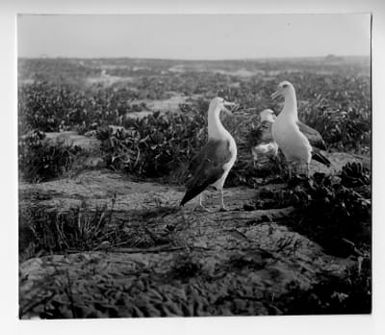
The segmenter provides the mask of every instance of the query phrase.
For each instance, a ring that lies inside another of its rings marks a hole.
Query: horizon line
[[[193,62],[196,61],[254,61],[267,60],[294,59],[303,59],[305,58],[310,59],[325,58],[329,57],[342,58],[371,58],[371,53],[367,54],[353,55],[345,54],[343,55],[330,53],[330,54],[315,56],[281,56],[261,57],[239,58],[219,58],[215,59],[211,58],[207,59],[203,58],[192,59],[174,58],[141,57],[123,56],[82,56],[44,56],[46,55],[38,56],[18,56],[17,59],[27,59],[31,60],[36,59],[45,59],[49,60],[58,59],[75,59],[86,60],[107,59],[111,59],[115,60],[120,59],[143,60],[183,61]]]

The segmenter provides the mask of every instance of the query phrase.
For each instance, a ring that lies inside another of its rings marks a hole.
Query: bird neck
[[[295,121],[299,120],[298,119],[297,103],[296,96],[295,92],[290,92],[290,94],[285,95],[284,107],[282,111],[282,114],[286,116],[286,117]]]
[[[220,119],[220,108],[216,108],[212,110],[209,110],[208,115],[208,137],[214,139],[223,139],[228,133],[228,132],[224,127]]]

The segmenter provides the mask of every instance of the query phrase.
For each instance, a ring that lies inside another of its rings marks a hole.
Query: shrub
[[[174,63],[153,61],[142,71],[124,70],[124,65],[130,60],[119,60],[113,74],[134,76],[134,81],[117,82],[108,86],[100,84],[75,85],[66,80],[53,80],[52,76],[37,78],[34,83],[19,86],[19,134],[25,134],[34,129],[44,131],[77,130],[82,133],[99,128],[107,165],[114,169],[118,169],[142,178],[153,178],[166,177],[170,182],[181,183],[184,179],[189,161],[206,141],[206,122],[208,102],[211,98],[218,95],[240,104],[242,116],[225,119],[225,125],[236,140],[238,147],[238,159],[227,180],[227,185],[256,185],[260,177],[266,177],[269,172],[279,173],[280,162],[272,160],[265,171],[255,170],[251,161],[250,149],[245,142],[251,119],[265,108],[271,108],[277,112],[282,108],[282,101],[272,101],[270,96],[280,81],[289,79],[296,88],[298,98],[300,119],[320,132],[331,150],[352,151],[358,153],[368,154],[370,150],[371,124],[370,77],[366,74],[364,65],[356,64],[354,68],[348,64],[331,64],[312,62],[297,63],[288,61],[264,62],[220,62],[216,64],[225,70],[222,74],[215,71],[196,71],[196,64],[186,64],[186,72],[176,74],[166,69]],[[172,91],[188,96],[187,103],[180,106],[179,113],[155,114],[139,120],[125,118],[127,113],[149,109],[141,99],[162,99],[170,97]],[[263,69],[267,71],[265,76],[253,75],[246,78],[231,73],[233,65],[252,71]],[[33,72],[34,66],[44,73],[44,61],[35,62],[22,61],[22,67],[27,73]],[[67,75],[82,68],[62,61],[57,63]],[[82,65],[86,74],[97,75],[94,64],[86,62]],[[128,132],[116,133],[106,131],[108,125],[124,126]],[[52,74],[54,64],[50,61],[46,63],[48,73]],[[284,72],[288,65],[293,66],[297,71]],[[204,63],[206,69],[214,64]]]
[[[81,154],[82,151],[80,147],[69,145],[59,141],[55,143],[51,143],[45,140],[45,134],[37,130],[35,130],[19,139],[18,148],[19,171],[23,179],[30,182],[37,182],[46,181],[58,177],[70,169],[77,156]]]
[[[324,139],[330,148],[334,148],[338,150],[350,151],[368,154],[370,149],[371,133],[371,114],[370,81],[365,77],[335,75],[337,76],[314,78],[311,85],[299,87],[301,99],[305,100],[300,105],[300,115],[303,121],[316,129],[323,135]]]
[[[326,276],[316,285],[309,290],[304,290],[295,285],[290,285],[290,293],[282,297],[278,305],[284,312],[284,314],[296,315],[325,314],[357,314],[370,313],[372,304],[371,301],[372,293],[371,276],[371,264],[370,259],[366,258],[357,262],[357,265],[352,267],[343,277],[330,276]]]
[[[43,80],[37,80],[32,84],[19,86],[19,117],[20,133],[23,134],[32,129],[38,129],[42,131],[56,131],[81,127],[84,132],[90,129],[95,123],[99,126],[114,125],[124,125],[124,117],[127,113],[148,109],[145,105],[135,104],[135,100],[150,99],[167,99],[171,92],[178,92],[188,97],[198,110],[206,112],[202,107],[206,106],[209,99],[218,95],[240,104],[243,110],[253,109],[259,111],[270,107],[278,113],[282,107],[280,101],[272,101],[270,96],[280,81],[289,79],[296,88],[298,98],[300,119],[319,131],[331,149],[369,153],[371,132],[370,126],[371,116],[370,79],[368,75],[356,75],[362,69],[353,70],[340,65],[340,69],[333,68],[333,72],[319,73],[311,70],[310,64],[305,64],[299,71],[285,72],[285,64],[262,64],[268,70],[280,69],[276,74],[264,77],[252,76],[246,79],[233,75],[227,75],[208,71],[204,72],[191,71],[177,75],[171,72],[162,75],[156,70],[135,77],[135,81],[123,84],[118,82],[108,86],[98,85],[74,85],[65,80],[57,82],[50,77]],[[251,70],[255,69],[253,64],[249,64]],[[319,68],[315,62],[313,69]],[[241,65],[248,67],[247,63]]]
[[[343,256],[351,253],[355,247],[362,248],[365,252],[370,244],[371,234],[371,202],[353,189],[345,186],[341,183],[331,183],[329,178],[324,177],[305,188],[308,193],[308,196],[302,195],[303,201],[300,206],[301,212],[301,220],[298,224],[301,231],[304,231],[307,235],[311,235],[331,253]],[[301,198],[302,190],[297,193]]]
[[[202,146],[205,140],[205,136],[203,132],[205,119],[197,113],[195,115],[181,114],[171,114],[163,115],[158,112],[141,119],[133,119],[126,122],[126,130],[122,130],[114,133],[112,129],[107,128],[101,129],[98,133],[98,137],[102,142],[101,146],[107,165],[114,169],[122,170],[128,173],[147,178],[149,177],[156,178],[169,176],[185,164],[194,153],[194,151]],[[199,132],[196,132],[197,129],[203,129]]]
[[[99,87],[97,86],[90,89],[76,87],[64,83],[60,84],[44,81],[39,81],[31,85],[27,85],[20,87],[18,92],[19,100],[18,110],[19,116],[19,133],[24,134],[34,129],[46,132],[56,132],[62,130],[72,130],[80,127],[83,132],[90,130],[96,125],[107,125],[111,124],[122,125],[123,116],[127,113],[134,112],[146,107],[145,104],[138,106],[129,104],[131,100],[137,96],[129,88]]]
[[[296,230],[322,245],[326,251],[340,256],[344,256],[354,253],[370,252],[371,232],[371,210],[370,189],[370,176],[369,171],[361,167],[359,177],[356,168],[352,169],[353,164],[347,164],[343,169],[340,176],[327,176],[317,172],[311,180],[296,179],[290,182],[287,189],[281,189],[276,192],[263,192],[255,202],[257,208],[271,207],[271,202],[278,208],[293,206],[297,208],[296,216],[289,220],[290,225]],[[351,179],[361,180],[352,186]],[[263,201],[258,199],[263,196]]]

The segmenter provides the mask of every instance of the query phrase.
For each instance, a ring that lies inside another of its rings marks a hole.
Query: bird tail
[[[188,202],[190,199],[191,201],[191,198],[189,194],[188,193],[187,191],[180,203],[180,206],[184,206],[184,204]]]
[[[327,166],[328,167],[330,167],[331,163],[329,159],[324,156],[321,152],[322,151],[317,150],[312,152],[312,158],[317,161]]]
[[[194,198],[203,191],[206,187],[206,185],[197,185],[196,187],[188,188],[183,198],[180,203],[180,206],[182,206],[189,201]]]

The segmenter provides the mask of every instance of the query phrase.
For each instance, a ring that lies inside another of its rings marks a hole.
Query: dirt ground
[[[243,315],[291,314],[290,303],[295,297],[296,292],[309,292],[325,278],[331,276],[341,278],[358,263],[355,257],[341,258],[326,254],[320,246],[287,226],[286,221],[293,212],[293,208],[258,210],[244,210],[246,204],[259,197],[259,190],[244,188],[231,188],[225,190],[225,200],[230,210],[222,213],[217,210],[218,199],[214,196],[209,197],[207,204],[213,213],[196,210],[197,198],[182,209],[178,205],[183,195],[183,189],[152,183],[137,183],[120,174],[104,170],[94,170],[81,173],[75,177],[36,184],[20,184],[20,209],[42,208],[56,212],[65,212],[83,204],[91,212],[104,205],[110,208],[114,199],[112,224],[119,225],[123,239],[117,246],[104,241],[93,251],[68,250],[64,253],[31,258],[20,263],[20,314],[21,318],[42,317],[120,317],[165,316]],[[264,186],[272,190],[285,186],[277,184]],[[21,236],[21,244],[28,245],[28,237]]]

